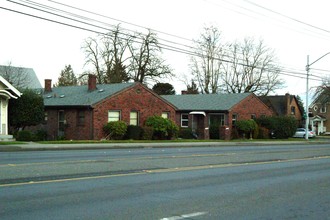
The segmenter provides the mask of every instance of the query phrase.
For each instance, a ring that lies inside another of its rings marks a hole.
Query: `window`
[[[326,106],[324,104],[320,109],[320,113],[326,113]]]
[[[81,110],[78,110],[77,117],[77,125],[84,125],[85,123],[85,111]]]
[[[232,126],[236,126],[236,124],[238,116],[237,114],[233,114],[232,117]]]
[[[169,112],[162,112],[161,118],[162,117],[166,119],[170,118],[169,117]]]
[[[295,115],[295,107],[293,106],[291,106],[291,114],[294,115]]]
[[[256,115],[255,114],[251,114],[251,119],[255,120],[256,119]]]
[[[58,113],[58,137],[63,137],[65,132],[66,121],[65,118],[65,114],[63,110],[59,110]]]
[[[138,112],[137,111],[133,111],[131,112],[130,113],[130,125],[133,125],[138,126]]]
[[[186,113],[182,114],[181,115],[181,127],[188,127],[189,117],[190,116]]]
[[[48,112],[45,112],[44,115],[44,121],[47,121],[48,119]]]
[[[120,111],[113,111],[109,110],[108,113],[108,122],[115,121],[119,121],[120,119]]]

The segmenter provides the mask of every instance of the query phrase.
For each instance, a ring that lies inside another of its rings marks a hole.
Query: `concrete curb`
[[[326,140],[319,140],[317,141],[263,141],[231,142],[233,141],[225,142],[186,142],[146,143],[93,143],[71,144],[43,144],[31,142],[25,144],[9,145],[0,145],[0,152],[23,151],[41,151],[64,150],[82,150],[105,149],[122,149],[155,148],[172,148],[195,147],[218,147],[241,146],[256,146],[279,145],[292,145],[321,144],[326,144],[330,142]]]

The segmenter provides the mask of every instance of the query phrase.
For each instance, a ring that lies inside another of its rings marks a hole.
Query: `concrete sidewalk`
[[[133,143],[77,143],[71,144],[67,143],[61,144],[43,144],[32,142],[27,142],[23,144],[4,145],[0,145],[0,152],[7,151],[32,151],[55,150],[80,150],[103,149],[119,149],[142,148],[160,148],[183,147],[213,147],[236,146],[256,146],[279,145],[294,145],[319,144],[323,144],[330,143],[330,139],[321,138],[321,139],[306,140],[288,141],[277,140],[271,141],[256,141],[252,140],[240,141],[199,142],[173,142]]]

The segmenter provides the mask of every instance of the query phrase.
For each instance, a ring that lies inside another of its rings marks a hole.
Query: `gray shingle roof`
[[[41,89],[42,87],[39,80],[38,79],[35,72],[32,68],[18,67],[10,66],[6,66],[0,65],[0,75],[4,77],[4,78],[8,80],[7,76],[11,78],[9,80],[10,82],[13,86],[18,87],[33,89]]]
[[[177,110],[186,110],[209,111],[226,111],[231,109],[235,105],[250,95],[252,93],[236,93],[232,94],[198,94],[194,95],[190,94],[184,95],[167,95],[161,96],[166,100],[171,103],[179,109]]]
[[[116,84],[98,84],[96,90],[92,91],[88,91],[88,85],[78,86],[70,86],[56,87],[52,88],[52,92],[48,92],[43,94],[44,100],[44,105],[49,107],[62,106],[91,106],[129,87],[135,85],[135,83],[120,83]]]

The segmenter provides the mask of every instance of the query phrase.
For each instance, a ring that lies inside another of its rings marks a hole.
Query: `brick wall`
[[[86,109],[78,109],[75,108],[71,109],[50,109],[46,110],[47,116],[47,121],[45,129],[47,130],[48,139],[55,140],[59,138],[59,128],[58,115],[59,111],[63,111],[66,124],[64,127],[64,135],[65,139],[70,140],[86,140],[92,138],[92,128],[91,123],[92,110]],[[83,123],[78,123],[78,115],[81,110],[84,115]]]
[[[257,118],[262,116],[263,115],[268,116],[273,115],[273,111],[264,104],[259,98],[252,94],[246,98],[239,103],[231,109],[228,119],[229,124],[231,127],[232,117],[233,114],[237,114],[238,117],[237,120],[244,120],[251,119],[251,115],[255,115],[256,117]]]

